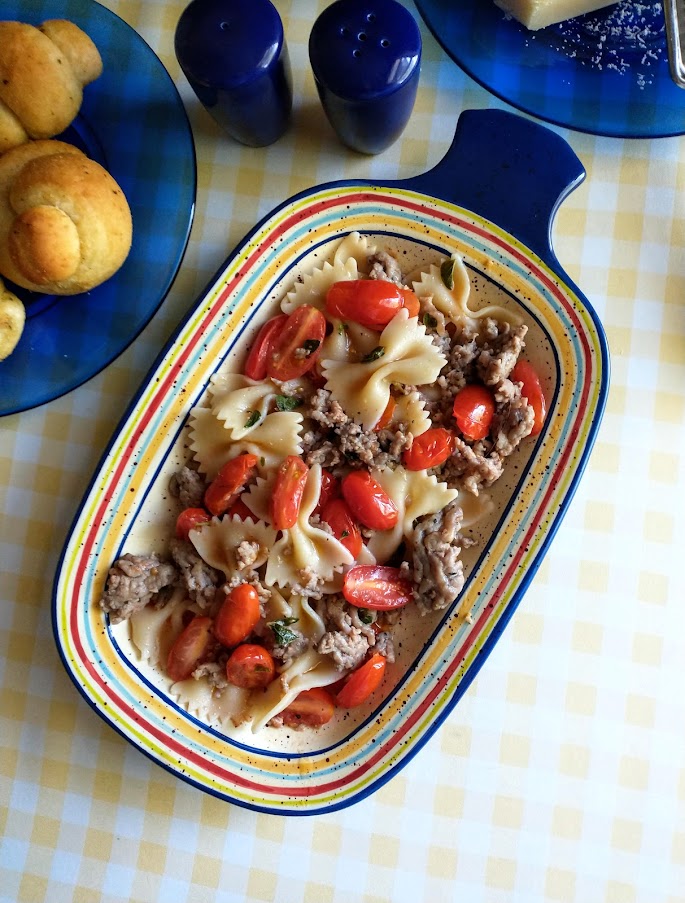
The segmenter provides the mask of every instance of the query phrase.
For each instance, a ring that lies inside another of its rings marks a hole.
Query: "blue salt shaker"
[[[321,102],[330,123],[342,142],[353,149],[366,154],[380,153],[395,142],[404,130],[413,109],[419,80],[422,45],[420,31],[412,14],[398,0],[336,0],[322,12],[315,22],[309,38],[309,58]]]
[[[281,136],[288,126],[292,107],[292,77],[282,22],[274,5],[268,0],[193,0],[181,15],[175,31],[175,52],[179,63],[194,92],[210,114],[227,133],[243,144],[256,147],[271,144]]]

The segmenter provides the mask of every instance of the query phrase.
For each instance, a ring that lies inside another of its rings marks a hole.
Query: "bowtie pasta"
[[[189,459],[171,481],[179,516],[165,555],[126,552],[111,567],[101,604],[113,623],[126,621],[138,655],[168,677],[171,696],[196,716],[219,725],[250,723],[253,730],[320,727],[344,709],[371,704],[396,656],[392,636],[400,619],[427,616],[456,604],[465,581],[461,552],[472,542],[467,531],[491,506],[488,489],[502,474],[505,460],[525,438],[540,431],[545,414],[544,397],[535,371],[523,357],[527,327],[510,309],[471,306],[469,271],[457,254],[404,275],[395,256],[356,232],[339,241],[330,259],[295,282],[281,299],[280,312],[264,324],[239,367],[217,371],[188,422]]]

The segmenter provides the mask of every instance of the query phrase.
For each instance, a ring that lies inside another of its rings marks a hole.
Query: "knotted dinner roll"
[[[25,323],[25,308],[20,299],[5,287],[1,278],[0,280],[0,362],[9,356],[14,350],[22,334]]]
[[[43,140],[20,145],[0,156],[0,274],[18,285],[38,292],[62,295],[71,295],[87,291],[103,282],[117,271],[128,255],[132,238],[132,219],[128,204],[121,188],[107,171],[72,145],[54,140]]]
[[[83,87],[98,78],[102,71],[102,60],[96,47],[88,35],[72,22],[58,19],[46,21],[38,28],[31,25],[14,21],[0,21],[0,154],[32,138],[41,139],[53,137],[66,129],[79,112],[83,96]]]

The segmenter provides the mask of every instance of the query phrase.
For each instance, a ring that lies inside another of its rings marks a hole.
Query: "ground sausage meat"
[[[177,578],[177,570],[172,564],[162,561],[155,555],[136,555],[127,553],[114,562],[109,571],[105,591],[99,605],[110,615],[112,623],[117,623],[128,618],[135,612],[145,607],[164,588],[174,583]]]
[[[486,341],[477,359],[477,368],[480,379],[488,386],[495,386],[503,380],[508,378],[516,363],[524,347],[524,340],[529,328],[524,324],[513,326],[505,322],[499,322],[487,317],[486,322]]]
[[[462,520],[462,511],[456,499],[444,509],[418,521],[414,528],[411,539],[411,552],[415,590],[414,595],[417,606],[422,614],[443,609],[453,602],[460,593],[464,583],[463,565],[459,557],[463,546],[463,539],[459,532]]]
[[[361,620],[358,609],[349,605],[342,596],[334,595],[326,599],[325,619],[328,629],[317,645],[317,652],[330,655],[336,666],[341,671],[355,668],[362,663],[369,649],[376,641],[376,635],[371,624],[367,624]]]
[[[401,286],[403,282],[402,272],[396,259],[385,251],[380,251],[368,257],[369,275],[370,278],[384,281],[389,281]]]
[[[183,508],[191,508],[202,507],[206,485],[202,476],[195,470],[187,466],[183,466],[180,470],[171,477],[169,484],[170,491],[175,498],[178,498]]]
[[[174,560],[180,571],[181,581],[191,599],[202,609],[210,608],[214,604],[217,588],[223,581],[222,575],[216,570],[207,564],[198,554],[190,542],[173,537],[170,542],[170,551]]]
[[[318,463],[335,474],[342,468],[346,471],[350,467],[396,467],[400,462],[403,451],[411,445],[414,436],[405,429],[365,430],[347,415],[328,390],[321,388],[314,392],[303,411],[304,416],[310,419],[319,428],[308,431],[303,438],[303,457],[308,466]]]

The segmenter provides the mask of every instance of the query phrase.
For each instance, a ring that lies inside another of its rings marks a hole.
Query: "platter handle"
[[[585,169],[568,143],[552,130],[520,115],[501,110],[465,110],[459,117],[453,141],[445,156],[434,168],[418,176],[402,181],[404,187],[453,203],[481,216],[509,232],[545,261],[556,268],[558,263],[552,247],[552,226],[556,212],[563,201],[585,178]]]

